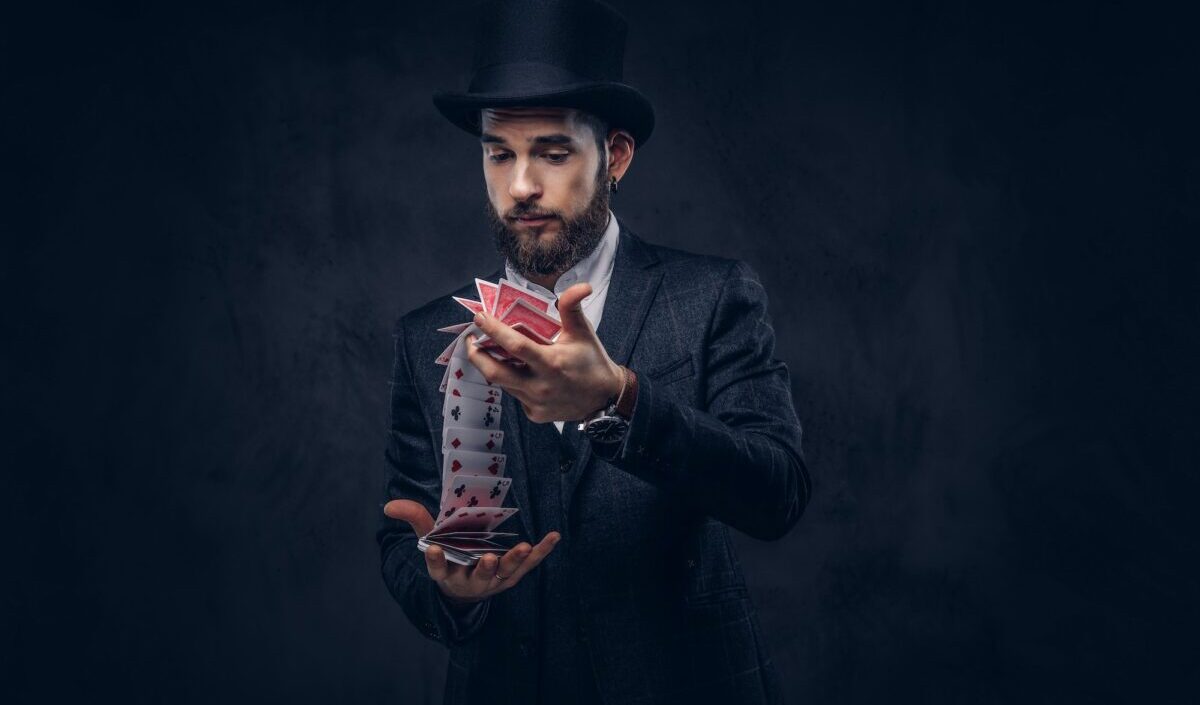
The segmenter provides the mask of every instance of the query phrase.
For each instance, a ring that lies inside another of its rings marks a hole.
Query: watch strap
[[[624,378],[624,384],[615,404],[615,409],[616,413],[626,420],[631,419],[636,402],[638,385],[636,373],[626,367],[621,367]]]

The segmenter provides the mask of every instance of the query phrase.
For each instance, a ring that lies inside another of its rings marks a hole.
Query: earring
[[[618,182],[615,176],[612,176],[610,184],[610,192],[614,193],[618,192]]]

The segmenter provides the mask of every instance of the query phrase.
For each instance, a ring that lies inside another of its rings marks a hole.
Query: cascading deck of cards
[[[488,383],[480,371],[468,361],[465,339],[468,334],[476,335],[475,345],[497,360],[516,365],[524,364],[485,335],[472,321],[437,329],[457,336],[434,362],[446,367],[439,390],[444,393],[442,448],[443,453],[442,488],[439,512],[432,530],[417,542],[422,552],[435,543],[442,548],[448,560],[469,566],[487,552],[504,552],[509,548],[499,541],[517,536],[495,529],[519,510],[502,506],[512,480],[505,476],[504,432],[500,431],[502,390]],[[480,300],[452,297],[472,313],[486,312],[523,334],[539,344],[553,344],[561,329],[554,302],[502,278],[497,284],[475,279]]]

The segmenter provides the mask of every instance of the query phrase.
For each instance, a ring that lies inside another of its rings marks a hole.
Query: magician
[[[403,315],[396,325],[383,518],[377,534],[385,584],[417,629],[450,649],[444,703],[773,703],[782,701],[777,670],[768,654],[729,530],[762,540],[779,540],[797,523],[812,491],[786,366],[774,357],[774,335],[760,278],[745,262],[657,246],[642,238],[610,209],[620,184],[656,122],[649,100],[622,79],[627,22],[614,9],[593,0],[504,0],[480,5],[471,82],[465,92],[436,92],[432,101],[444,117],[479,140],[491,235],[504,263],[487,280],[508,279],[555,302],[563,331],[551,345],[541,345],[488,315],[477,314],[475,325],[525,364],[512,365],[469,345],[469,358],[490,384],[504,388],[502,427],[520,542],[502,555],[488,553],[472,567],[450,562],[436,545],[419,552],[417,540],[431,529],[441,493],[442,369],[431,362],[445,344],[433,330],[471,315],[445,296]],[[471,296],[476,285],[467,282],[455,295]]]

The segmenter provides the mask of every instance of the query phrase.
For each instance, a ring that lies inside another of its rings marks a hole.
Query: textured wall
[[[1196,620],[1196,433],[1197,261],[1187,242],[1197,234],[1196,73],[1183,19],[1142,10],[970,9],[937,3],[615,3],[633,23],[625,74],[655,101],[659,122],[612,207],[651,242],[746,259],[762,276],[805,433],[817,493],[796,531],[775,544],[738,538],[751,589],[793,702],[1089,702],[1178,698],[1198,651],[1187,631]],[[446,655],[412,628],[383,589],[372,532],[379,507],[393,319],[499,264],[485,230],[478,146],[435,113],[430,92],[465,83],[466,9],[458,3],[287,5],[108,12],[58,9],[7,23],[3,161],[12,178],[3,212],[5,429],[11,454],[6,528],[5,687],[29,702],[123,693],[130,702],[439,702]]]

